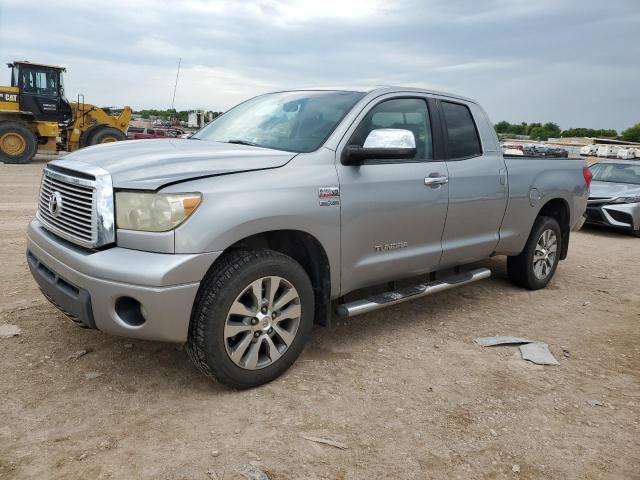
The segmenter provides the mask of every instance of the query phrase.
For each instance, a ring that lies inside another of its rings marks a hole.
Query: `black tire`
[[[86,130],[80,135],[79,142],[79,147],[82,148],[92,145],[90,142],[93,135],[97,133],[106,126],[102,124],[97,125],[93,125]]]
[[[283,254],[269,250],[257,250],[253,251],[238,251],[227,254],[207,275],[201,285],[195,300],[190,323],[187,345],[187,352],[194,365],[205,374],[232,388],[241,389],[255,387],[273,380],[285,372],[294,362],[302,351],[312,330],[314,311],[314,295],[310,280],[303,268],[293,259]],[[246,287],[253,282],[266,276],[279,276],[294,286],[299,295],[301,310],[300,319],[294,339],[279,359],[262,368],[249,370],[237,365],[227,353],[224,329],[231,306]]]
[[[37,136],[23,124],[18,122],[8,121],[4,121],[0,123],[0,162],[11,164],[25,164],[30,162],[37,152],[38,148]]]
[[[537,290],[546,287],[554,275],[558,265],[560,257],[562,241],[562,236],[560,227],[558,223],[555,219],[544,216],[538,216],[535,221],[524,249],[519,255],[508,257],[507,262],[507,272],[509,280],[515,285],[532,290]],[[550,229],[555,235],[556,241],[556,249],[552,264],[544,278],[539,278],[534,271],[534,256],[538,242],[541,238],[542,234]]]
[[[90,135],[90,136],[87,140],[87,146],[96,145],[105,143],[109,143],[119,141],[126,140],[126,135],[118,129],[111,127],[105,127],[100,129],[96,132]]]

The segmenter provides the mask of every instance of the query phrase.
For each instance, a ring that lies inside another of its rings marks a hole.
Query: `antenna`
[[[179,58],[178,68],[177,70],[176,79],[174,87],[173,97],[171,107],[172,111],[174,109],[175,97],[177,88],[179,73],[180,72],[181,58]]]

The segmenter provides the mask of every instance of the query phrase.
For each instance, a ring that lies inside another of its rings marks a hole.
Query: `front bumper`
[[[220,252],[197,254],[163,254],[115,247],[100,251],[87,250],[76,246],[48,232],[38,220],[33,220],[28,227],[27,250],[27,260],[33,276],[46,297],[71,318],[85,325],[111,334],[135,338],[182,343],[186,341],[192,307],[201,280]],[[139,307],[138,312],[132,316],[132,305]]]
[[[611,203],[605,204],[587,205],[587,223],[617,228],[631,231],[640,229],[640,203],[617,204]]]

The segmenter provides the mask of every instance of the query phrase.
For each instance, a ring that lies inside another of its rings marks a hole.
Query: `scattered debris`
[[[103,375],[103,373],[99,372],[87,372],[89,373],[85,373],[85,379],[89,380],[97,378]]]
[[[534,341],[524,338],[520,337],[508,336],[496,336],[492,337],[483,337],[474,339],[474,342],[484,347],[490,346],[501,345],[514,345],[530,343]]]
[[[79,458],[76,458],[80,461],[84,460],[88,455],[87,453],[84,453],[77,457]]]
[[[212,456],[214,457],[218,457],[220,454],[221,453],[217,450],[213,450],[211,453]]]
[[[542,365],[559,365],[558,361],[553,356],[549,350],[546,343],[527,339],[522,337],[508,336],[496,336],[492,337],[482,337],[474,339],[474,342],[484,347],[500,345],[521,345],[519,346],[523,360],[528,360],[534,363]]]
[[[130,343],[126,343],[122,346],[126,349],[133,349],[134,345],[135,344]]]
[[[600,406],[605,406],[603,402],[598,400],[593,399],[588,401],[588,404],[593,407]]]
[[[584,301],[582,304],[582,306],[590,306],[591,304],[592,303],[588,301]]]
[[[534,342],[519,346],[523,359],[539,365],[558,365],[559,363],[551,353],[546,343],[540,342]]]
[[[308,436],[303,436],[304,439],[314,442],[319,443],[325,444],[340,449],[344,449],[342,450],[348,449],[348,446],[343,443],[331,440],[318,437]]]
[[[256,461],[260,462],[261,460],[261,459],[256,453],[249,451],[251,452],[247,452],[247,456],[249,456],[256,460]]]
[[[67,360],[77,360],[81,357],[93,351],[91,348],[87,348],[89,349],[85,349],[77,351],[72,353],[67,356]]]
[[[269,480],[269,478],[261,469],[254,465],[248,464],[244,464],[238,471],[239,474],[246,478],[250,480]]]
[[[515,473],[520,473],[520,466],[518,464],[514,464],[512,467],[512,472]]]
[[[570,352],[568,348],[564,346],[562,346],[560,347],[563,353],[563,355],[565,358],[569,358],[570,356]]]
[[[491,436],[496,437],[498,435],[496,431],[494,429],[490,429],[490,432]]]
[[[22,334],[20,327],[16,325],[10,324],[2,324],[0,327],[0,338],[9,338],[18,336]]]

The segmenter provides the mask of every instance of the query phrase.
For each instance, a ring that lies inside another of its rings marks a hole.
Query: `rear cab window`
[[[482,149],[477,128],[470,110],[466,105],[447,101],[441,101],[442,109],[444,117],[449,155],[449,159],[464,159],[482,155]]]

